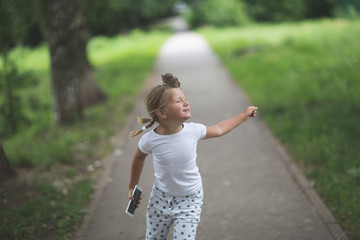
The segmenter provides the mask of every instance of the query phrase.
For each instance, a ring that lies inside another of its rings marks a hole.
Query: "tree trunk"
[[[51,59],[52,85],[55,121],[57,124],[61,125],[73,122],[76,118],[82,118],[84,107],[104,100],[105,96],[96,85],[92,77],[92,70],[86,54],[87,34],[85,29],[83,12],[79,0],[38,0],[39,11],[42,22],[43,31],[49,44]]]
[[[1,140],[0,141],[0,182],[4,181],[5,180],[10,178],[15,175],[15,174],[11,167],[9,163],[6,155],[2,145]]]
[[[90,106],[102,102],[106,99],[106,95],[100,90],[95,81],[93,77],[93,69],[90,62],[88,58],[86,49],[89,36],[88,31],[86,27],[84,16],[82,8],[80,8],[78,12],[77,20],[75,21],[77,25],[76,27],[77,29],[76,33],[77,35],[77,53],[79,57],[80,63],[80,100],[83,107]]]

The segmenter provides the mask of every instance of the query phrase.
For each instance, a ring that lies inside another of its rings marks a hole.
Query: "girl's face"
[[[183,121],[185,121],[192,117],[191,116],[190,105],[185,96],[183,92],[180,88],[175,88],[173,89],[172,90],[172,94],[170,102],[165,106],[164,110],[165,116],[166,114],[167,119]]]

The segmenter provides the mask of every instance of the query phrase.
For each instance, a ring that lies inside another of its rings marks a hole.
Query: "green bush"
[[[266,0],[244,0],[248,7],[249,14],[254,20],[262,22],[272,22],[291,21],[304,19],[306,15],[306,3],[302,0],[270,0],[272,1]]]
[[[176,0],[139,0],[135,1],[131,0],[124,0],[120,1],[116,0],[99,1],[87,0],[82,0],[84,4],[86,19],[92,35],[115,35],[122,31],[127,31],[135,28],[146,27],[153,23],[161,18],[166,17],[172,14],[172,8]]]
[[[0,69],[0,137],[7,137],[18,132],[20,130],[26,126],[30,124],[29,118],[26,112],[26,107],[32,109],[36,108],[38,105],[37,99],[32,96],[21,97],[21,90],[31,86],[36,85],[37,81],[33,78],[30,72],[19,72],[16,66],[5,58],[2,58],[3,65]]]
[[[354,3],[350,3],[344,4],[337,6],[337,7],[334,12],[335,16],[342,18],[353,20],[359,19],[360,17],[360,2],[355,3],[354,1]]]
[[[190,26],[194,27],[202,25],[225,26],[238,26],[244,24],[248,22],[248,16],[246,12],[245,5],[241,1],[237,0],[205,0],[207,1],[196,2],[196,4],[193,4],[190,10],[186,16],[188,22]]]

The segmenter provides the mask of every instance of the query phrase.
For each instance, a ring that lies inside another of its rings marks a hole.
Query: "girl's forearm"
[[[207,127],[207,131],[206,136],[202,139],[205,139],[222,136],[228,133],[235,128],[247,120],[251,117],[255,117],[256,113],[257,107],[251,106],[246,109],[246,110],[234,117],[220,122],[210,127]]]
[[[219,129],[220,136],[222,136],[228,133],[241,124],[246,121],[249,117],[246,113],[247,112],[243,112],[232,118],[222,121],[217,124],[216,124]]]
[[[138,183],[141,175],[144,164],[144,161],[139,161],[134,159],[132,162],[130,173],[130,176],[129,189],[133,189]]]

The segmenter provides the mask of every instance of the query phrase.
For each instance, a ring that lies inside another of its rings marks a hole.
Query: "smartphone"
[[[130,216],[133,217],[136,209],[137,203],[142,193],[142,188],[137,185],[136,185],[133,190],[132,195],[134,199],[135,200],[129,200],[129,202],[126,209],[125,213]]]

